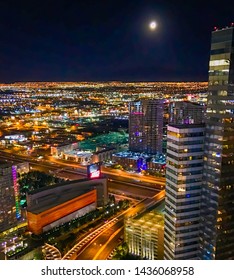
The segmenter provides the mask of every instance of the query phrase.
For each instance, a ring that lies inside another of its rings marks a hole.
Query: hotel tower
[[[200,258],[203,259],[213,260],[218,259],[223,260],[234,259],[234,28],[232,23],[231,27],[216,30],[212,32],[210,57],[209,68],[209,76],[205,141],[204,152],[204,161],[203,184],[201,206],[201,231],[200,235],[201,241],[200,251],[201,253]]]
[[[165,230],[164,239],[165,259],[180,259],[223,260],[234,259],[234,29],[233,25],[222,29],[217,29],[212,32],[209,68],[209,76],[207,106],[204,126],[197,124],[173,124],[168,126],[167,143],[166,195],[165,204]]]
[[[164,104],[163,100],[159,99],[141,99],[143,100],[134,101],[130,102],[129,115],[129,150],[133,152],[137,152],[151,154],[162,153],[163,129],[163,114]]]

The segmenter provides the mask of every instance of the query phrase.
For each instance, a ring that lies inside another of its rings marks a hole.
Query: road
[[[108,191],[111,192],[140,199],[145,198],[133,207],[127,210],[125,214],[120,216],[117,221],[109,227],[103,230],[89,242],[82,245],[78,248],[76,246],[76,251],[71,254],[71,259],[106,259],[115,247],[117,246],[119,238],[123,234],[124,218],[140,213],[152,205],[157,201],[163,199],[165,195],[165,191],[160,189],[165,185],[165,178],[150,178],[141,175],[129,174],[126,172],[118,170],[106,170],[107,168],[103,167],[102,173],[108,178]],[[73,164],[61,162],[47,161],[37,161],[28,157],[18,155],[14,155],[0,151],[0,158],[4,159],[11,162],[21,162],[26,161],[30,163],[30,166],[38,170],[55,174],[62,174],[72,180],[70,176],[78,175],[77,179],[86,177],[86,167],[78,166],[77,164]]]
[[[64,259],[91,260],[97,259],[102,260],[107,259],[111,252],[117,245],[120,237],[123,233],[124,219],[130,217],[137,215],[152,207],[155,203],[159,203],[163,201],[165,196],[165,189],[156,194],[154,197],[145,199],[136,204],[132,207],[128,209],[123,213],[118,216],[102,227],[98,229],[98,231],[92,232],[81,241],[72,248],[64,257]]]
[[[111,179],[111,181],[108,180],[108,191],[112,193],[122,194],[123,195],[132,197],[130,196],[132,196],[136,198],[141,199],[154,196],[159,190],[153,187],[151,187],[151,188],[144,185],[144,187],[141,186],[143,185],[138,185],[134,183],[130,183],[124,182],[117,180]]]
[[[52,171],[61,169],[66,172],[71,173],[78,174],[86,177],[86,173],[87,167],[72,162],[68,162],[56,159],[51,156],[46,159],[34,159],[29,156],[14,154],[0,150],[0,157],[9,161],[22,162],[26,161],[30,163],[30,165],[34,166],[48,172],[48,169]],[[132,181],[144,183],[151,183],[155,185],[165,185],[165,178],[149,176],[145,176],[141,174],[129,173],[125,171],[112,169],[102,166],[102,174],[106,175],[108,178],[112,178],[112,176],[125,179],[125,181],[129,179]]]
[[[106,259],[111,251],[117,246],[118,239],[123,233],[123,221],[122,219],[116,223],[105,230],[83,249],[76,258],[78,260],[85,260],[102,259]],[[116,241],[112,243],[114,236]]]
[[[119,194],[132,197],[136,197],[140,199],[146,197],[151,197],[161,189],[165,185],[164,178],[156,178],[152,179],[141,175],[129,174],[126,172],[118,170],[110,170],[101,172],[108,178],[108,191]],[[80,179],[86,177],[86,167],[75,164],[53,161],[37,161],[28,157],[20,155],[14,155],[7,153],[3,151],[0,151],[0,158],[7,160],[10,162],[21,162],[26,161],[30,163],[30,167],[34,169],[53,174],[57,176],[72,180]],[[103,167],[104,171],[108,168]]]
[[[118,221],[114,224],[108,229],[104,230],[100,235],[83,249],[82,252],[78,253],[76,259],[79,260],[95,260],[93,259],[103,260],[107,259],[110,254],[117,245],[120,237],[124,232],[123,225],[124,227],[124,219],[130,217],[137,215],[143,212],[147,209],[153,206],[157,202],[159,202],[163,200],[165,196],[165,191],[163,190],[152,198],[145,199],[129,209],[122,214],[118,217]]]

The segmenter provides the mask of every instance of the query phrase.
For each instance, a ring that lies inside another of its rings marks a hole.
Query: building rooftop
[[[77,190],[69,191],[66,189],[62,192],[57,193],[55,192],[52,194],[47,195],[43,197],[43,201],[42,198],[39,203],[32,206],[28,208],[28,211],[35,214],[38,214],[56,206],[62,204],[66,202],[82,195],[89,192],[94,189],[92,189],[90,186],[90,189],[82,190]]]
[[[81,179],[70,181],[63,182],[50,186],[46,186],[42,188],[31,191],[29,194],[34,194],[50,189],[55,189],[62,186],[66,185],[70,185],[78,183],[80,183],[88,181],[94,181],[88,178],[83,178]]]
[[[111,148],[104,148],[93,153],[96,154],[100,154],[104,152],[113,151],[116,149],[113,147],[109,147]]]
[[[180,129],[194,128],[198,128],[205,127],[205,126],[204,122],[203,124],[171,124],[167,126],[170,127],[174,127]]]
[[[164,215],[165,201],[163,200],[158,204],[152,207],[151,210],[147,210],[142,213],[138,215],[128,219],[128,221],[131,221],[134,225],[143,227],[144,228],[148,228],[152,230],[159,227],[164,227]]]
[[[32,195],[32,194],[41,193],[41,196],[35,197],[34,201],[32,205],[28,207],[28,211],[35,214],[38,214],[56,206],[66,202],[75,198],[91,191],[95,189],[94,186],[100,183],[96,181],[98,180],[86,179],[78,179],[80,180],[76,180],[62,183],[51,186],[44,187],[38,190],[35,190],[29,193]],[[85,185],[85,188],[82,188],[82,185],[80,186],[76,184],[82,184],[82,182],[88,182],[86,181],[90,181],[90,182],[89,186]],[[46,192],[43,196],[43,191],[47,191],[48,190],[55,190],[52,192]],[[66,187],[63,190],[62,186]]]
[[[160,153],[153,155],[144,153],[140,153],[128,151],[125,151],[121,152],[115,153],[112,155],[117,157],[124,158],[139,160],[137,159],[142,158],[148,160],[148,159],[153,162],[163,164],[167,163],[166,162],[166,155],[162,153]]]

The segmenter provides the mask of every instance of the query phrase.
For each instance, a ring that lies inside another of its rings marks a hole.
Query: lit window
[[[221,59],[219,60],[214,60],[210,61],[209,65],[212,66],[220,66],[229,65],[229,60]]]

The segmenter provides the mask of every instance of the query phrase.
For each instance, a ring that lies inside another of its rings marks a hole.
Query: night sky
[[[222,28],[234,22],[234,6],[231,0],[213,1],[173,0],[169,1],[133,0],[92,0],[64,0],[26,1],[22,0],[14,1],[9,1],[0,0],[0,83],[7,83],[21,81],[126,81],[208,81],[208,65],[211,33],[215,26]],[[148,25],[151,20],[155,20],[159,23],[157,29],[153,32],[149,30]]]

